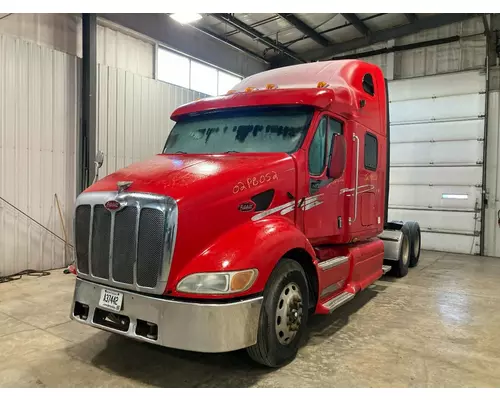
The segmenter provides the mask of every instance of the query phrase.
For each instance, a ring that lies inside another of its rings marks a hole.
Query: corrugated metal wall
[[[483,67],[486,53],[486,44],[484,35],[480,35],[485,31],[481,17],[472,19],[434,29],[425,30],[418,33],[394,40],[393,45],[397,46],[438,39],[446,38],[458,35],[464,37],[459,41],[453,43],[430,46],[418,49],[397,52],[393,54],[383,54],[366,57],[362,59],[380,66],[386,76],[389,72],[388,63],[393,62],[394,79],[417,77],[474,69]],[[359,53],[389,47],[387,43],[379,43],[368,47],[358,49],[353,53]]]
[[[396,40],[396,45],[403,45],[418,42],[451,37],[457,35],[463,37],[460,41],[395,53],[394,75],[395,79],[425,76],[480,68],[484,66],[486,51],[486,40],[483,34],[484,30],[482,19],[478,17],[465,21],[441,27],[436,29],[428,30]]]
[[[174,109],[181,105],[207,96],[201,93],[137,75],[130,72],[107,66],[99,66],[98,87],[98,148],[105,153],[105,159],[100,172],[100,178],[134,162],[143,160],[161,152],[167,137],[173,125],[170,116]]]
[[[154,45],[105,26],[98,25],[97,30],[97,62],[100,64],[122,69],[147,77],[153,78],[154,70]]]
[[[34,13],[18,14],[0,14],[1,21],[0,26],[0,34],[22,39],[75,56],[82,57],[81,37],[82,33],[81,17],[77,14],[38,14]],[[148,77],[153,77],[154,63],[154,45],[150,42],[126,34],[101,23],[97,30],[97,63],[127,70]]]
[[[73,205],[76,191],[75,178],[77,137],[79,130],[79,73],[77,57],[17,38],[0,35],[0,149],[0,196],[62,238],[64,234],[55,199],[56,193],[61,203],[65,227],[71,243]],[[135,161],[146,159],[161,151],[173,123],[168,116],[179,105],[205,96],[199,93],[171,85],[113,67],[100,65],[98,80],[98,145],[106,156],[100,176],[104,176]],[[0,277],[27,269],[44,270],[64,267],[64,243],[0,199]],[[68,247],[68,263],[72,254]]]
[[[22,40],[0,35],[0,127],[0,195],[40,223],[62,237],[62,224],[55,201],[55,193],[59,198],[64,215],[64,223],[69,228],[71,221],[71,212],[75,190],[75,145],[78,128],[77,85],[77,57]],[[45,269],[63,266],[64,243],[41,228],[4,202],[0,200],[0,276],[17,272],[24,269]]]

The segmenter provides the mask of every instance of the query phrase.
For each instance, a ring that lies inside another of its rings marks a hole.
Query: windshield
[[[178,153],[195,154],[216,154],[236,152],[249,153],[292,152],[298,149],[308,129],[313,113],[313,109],[308,107],[264,107],[233,110],[226,110],[203,115],[185,117],[176,123],[167,140],[163,153],[168,154]]]

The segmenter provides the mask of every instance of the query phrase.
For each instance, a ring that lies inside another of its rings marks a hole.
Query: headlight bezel
[[[176,285],[176,291],[184,294],[207,295],[229,295],[244,292],[251,288],[257,279],[258,275],[258,270],[254,268],[250,268],[250,269],[231,271],[203,272],[190,274],[182,278]],[[203,277],[207,281],[209,277],[218,277],[225,276],[226,278],[225,290],[215,289],[208,287],[199,286],[195,290],[194,285],[203,283],[207,284],[210,282],[203,282]],[[251,272],[252,274],[250,278],[242,288],[232,290],[231,287],[232,280],[237,276],[243,274],[248,273]],[[188,285],[193,285],[191,290]]]

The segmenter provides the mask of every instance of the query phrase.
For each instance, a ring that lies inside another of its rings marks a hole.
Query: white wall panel
[[[24,14],[15,13],[10,15],[5,14],[0,23],[0,33],[15,38],[21,38],[28,41],[75,56],[82,57],[82,22],[79,14],[28,13]],[[104,26],[102,22],[97,28],[97,63],[123,69],[147,77],[153,77],[154,65],[154,45],[150,42],[138,38],[116,29],[106,22]]]
[[[474,254],[477,250],[479,242],[479,236],[448,234],[429,232],[421,232],[421,238],[422,245],[423,247],[425,242],[425,248],[428,250],[441,251],[453,253],[470,254]]]
[[[33,43],[0,35],[0,134],[0,196],[63,238],[62,222],[56,209],[55,194],[59,197],[67,230],[71,232],[71,212],[75,195],[75,150],[78,127],[77,100],[77,58]],[[64,246],[61,240],[44,230],[0,199],[0,275],[7,275],[26,269],[44,270],[64,266]]]
[[[429,142],[403,143],[397,143],[391,144],[390,160],[392,165],[451,165],[473,165],[482,161],[483,155],[483,142],[475,140],[463,140],[461,141]]]
[[[391,129],[391,182],[389,204],[390,208],[389,217],[395,216],[406,221],[419,216],[424,230],[432,231],[433,244],[422,241],[422,248],[447,251],[455,247],[453,240],[466,241],[473,246],[472,253],[479,252],[479,232],[481,228],[480,218],[483,163],[485,100],[485,74],[478,70],[436,76],[390,81],[389,86]],[[471,253],[469,246],[456,247],[459,252]]]
[[[154,64],[154,46],[151,42],[147,42],[131,36],[106,26],[99,25],[97,28],[97,63],[129,71],[142,76],[153,78]]]
[[[469,71],[467,72],[453,73],[426,77],[425,79],[403,79],[390,82],[390,90],[389,97],[391,102],[401,101],[415,99],[450,96],[464,94],[476,93],[485,91],[485,75],[477,71]]]
[[[463,168],[438,166],[416,167],[400,167],[392,166],[390,170],[390,181],[391,185],[398,185],[402,184],[411,185],[434,185],[471,186],[480,185],[482,178],[482,166],[476,166]]]
[[[20,38],[66,53],[77,56],[81,56],[81,19],[78,14],[32,13],[14,13],[10,15],[4,14],[0,24],[0,35],[7,35]]]
[[[391,123],[395,124],[403,122],[407,123],[424,121],[445,120],[456,120],[472,118],[476,118],[481,115],[484,115],[484,110],[485,98],[484,94],[464,94],[442,97],[390,102]]]
[[[393,220],[409,220],[418,221],[419,224],[422,230],[435,230],[440,232],[465,233],[473,234],[476,230],[478,225],[476,218],[479,218],[480,213],[466,212],[456,212],[425,210],[411,210],[391,209],[389,213],[389,218]]]
[[[430,208],[454,210],[460,211],[467,210],[473,210],[481,204],[481,189],[469,186],[444,186],[404,185],[394,185],[390,187],[389,203],[389,207],[394,208]],[[467,195],[467,199],[457,199],[443,198],[443,194]]]
[[[460,41],[399,52],[395,56],[395,78],[407,78],[440,74],[478,68],[484,66],[486,51],[485,38],[483,34],[484,28],[481,17],[477,17],[469,20],[419,32],[396,40],[396,45],[402,45],[457,36],[461,36]]]
[[[484,123],[483,119],[472,119],[474,120],[456,121],[442,121],[431,123],[426,122],[422,123],[400,124],[391,125],[391,143],[406,143],[432,141],[452,141],[472,139],[476,140],[484,138]]]

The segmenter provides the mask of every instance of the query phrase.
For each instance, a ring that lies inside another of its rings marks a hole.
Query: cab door
[[[304,214],[304,231],[309,240],[313,245],[329,241],[342,234],[345,224],[345,207],[339,203],[340,195],[340,189],[344,187],[344,173],[339,179],[330,179],[327,173],[331,158],[334,154],[333,141],[334,135],[343,135],[344,122],[325,113],[320,118],[307,150],[307,170],[308,195],[299,200],[299,208]]]

